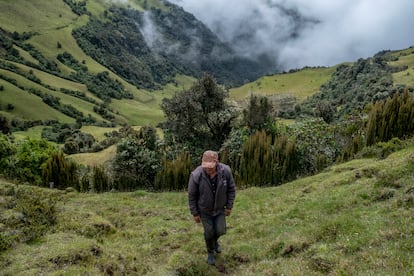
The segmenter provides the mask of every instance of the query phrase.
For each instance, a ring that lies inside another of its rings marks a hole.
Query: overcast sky
[[[285,69],[300,68],[304,66],[329,66],[345,61],[354,61],[360,58],[369,57],[382,50],[395,50],[414,46],[414,0],[409,0],[168,0],[182,7],[187,11],[193,14],[204,23],[224,41],[229,42],[238,49],[239,53],[253,57],[260,54],[266,53]]]

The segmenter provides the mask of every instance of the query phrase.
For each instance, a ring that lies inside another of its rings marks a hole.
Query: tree
[[[334,117],[334,110],[331,104],[327,102],[321,102],[317,104],[316,109],[316,114],[317,116],[322,118],[328,124],[332,122]]]
[[[243,111],[243,118],[244,122],[250,129],[255,130],[260,130],[265,129],[271,124],[272,118],[272,111],[273,107],[271,103],[267,97],[263,96],[258,96],[251,94],[248,108]]]
[[[41,185],[42,181],[41,172],[41,168],[44,162],[45,162],[49,159],[51,155],[57,151],[56,147],[45,140],[39,140],[28,138],[24,140],[19,142],[16,153],[10,157],[9,168],[9,176],[18,179],[22,181],[26,181],[32,184]]]
[[[75,188],[79,186],[79,180],[77,172],[77,167],[76,163],[70,160],[67,160],[62,152],[54,152],[51,156],[42,166],[42,171],[43,185],[47,186],[51,185],[55,188],[63,189],[69,187],[73,187]]]
[[[0,131],[1,133],[6,134],[10,133],[10,126],[9,122],[6,117],[2,116],[0,116]]]
[[[237,115],[234,109],[224,100],[228,97],[228,93],[216,83],[212,76],[208,74],[204,74],[202,78],[189,89],[175,95],[170,99],[165,99],[162,104],[162,108],[167,118],[165,122],[160,125],[166,134],[166,141],[171,144],[175,143],[179,143],[184,146],[189,147],[197,153],[195,154],[200,154],[204,149],[209,148],[218,150],[231,131],[231,124]]]
[[[160,166],[161,160],[158,145],[158,140],[159,140],[154,127],[145,126],[138,131],[136,131],[131,128],[125,128],[123,131],[124,138],[117,144],[117,151],[112,163],[114,187],[119,190],[134,190],[140,188],[154,190],[155,177]]]

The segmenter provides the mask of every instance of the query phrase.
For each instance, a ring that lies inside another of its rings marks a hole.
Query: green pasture
[[[101,116],[93,111],[94,104],[84,101],[78,98],[73,96],[67,95],[59,91],[50,90],[39,84],[33,82],[20,75],[6,70],[0,69],[0,72],[6,76],[16,80],[19,84],[26,88],[30,87],[40,91],[46,94],[49,94],[54,96],[60,98],[60,102],[63,104],[71,105],[81,112],[86,116],[90,114],[94,117],[102,120]],[[36,113],[43,113],[43,109],[32,109],[28,108],[28,112],[30,110]],[[17,96],[15,99],[16,103],[21,99]],[[49,109],[53,109],[53,108],[44,104]],[[42,100],[38,97],[39,101]],[[38,96],[32,95],[34,97]],[[73,118],[70,119],[74,120]]]
[[[265,96],[291,96],[295,97],[300,101],[318,92],[321,85],[329,80],[336,67],[306,68],[296,72],[272,75],[270,76],[265,76],[253,82],[244,85],[240,87],[230,89],[230,98],[239,101],[249,97],[252,94],[257,94]]]
[[[30,128],[25,131],[21,131],[13,132],[13,135],[16,139],[21,140],[25,139],[27,137],[38,140],[42,139],[41,135],[42,133],[42,128],[43,130],[44,126],[36,126],[31,128]]]
[[[113,145],[101,151],[94,153],[82,153],[69,155],[68,157],[72,160],[79,164],[80,164],[93,167],[94,166],[98,166],[103,165],[108,161],[115,156],[116,152],[116,145]]]
[[[47,190],[50,198],[59,197],[56,207],[57,217],[56,224],[42,237],[30,243],[21,243],[0,254],[0,270],[5,275],[236,275],[412,275],[414,271],[414,257],[412,253],[414,241],[414,196],[413,191],[414,163],[414,148],[410,147],[395,153],[383,160],[371,159],[360,159],[334,166],[315,176],[304,178],[276,187],[238,189],[233,212],[227,219],[227,234],[220,239],[223,252],[216,256],[216,266],[209,266],[206,262],[206,255],[202,226],[194,222],[189,212],[186,191],[176,192],[152,193],[142,191],[128,192],[113,192],[100,194],[65,191]],[[0,180],[0,187],[10,187],[10,183]],[[39,192],[46,194],[46,190],[38,188]]]
[[[390,65],[399,66],[407,66],[407,69],[393,74],[393,80],[395,85],[405,85],[409,86],[414,87],[414,48],[410,47],[412,48],[410,48],[393,53],[394,56],[398,57],[398,61],[389,62]]]
[[[63,1],[59,0],[50,0],[46,1],[42,0],[16,0],[12,1],[8,0],[0,0],[1,9],[0,26],[7,26],[7,31],[13,32],[16,31],[19,33],[28,32],[42,32],[61,28],[72,23],[77,17]],[[21,2],[21,4],[16,4],[16,2]]]
[[[3,110],[6,109],[5,105],[9,104],[13,104],[13,109],[7,111],[14,116],[29,120],[58,120],[62,122],[69,123],[74,123],[76,120],[63,114],[47,105],[37,96],[24,91],[17,87],[1,79],[0,80],[0,84],[4,86],[4,90],[0,92],[0,101]],[[4,70],[0,69],[0,74],[5,74]],[[23,78],[23,80],[27,80]]]

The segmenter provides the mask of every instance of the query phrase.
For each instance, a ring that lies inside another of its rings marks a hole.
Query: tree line
[[[23,141],[13,141],[12,136],[0,135],[0,173],[8,177],[36,185],[63,189],[71,187],[79,191],[92,191],[101,192],[113,190],[124,191],[143,189],[154,191],[182,190],[186,188],[189,174],[200,162],[200,156],[204,150],[211,149],[219,151],[221,161],[231,165],[238,187],[279,185],[302,176],[310,175],[320,171],[336,162],[343,162],[359,156],[369,155],[376,151],[381,151],[381,157],[393,150],[397,149],[400,139],[411,138],[413,130],[414,99],[407,88],[403,93],[395,92],[394,96],[366,107],[367,116],[351,116],[346,120],[329,124],[320,117],[306,117],[290,125],[278,123],[275,119],[270,102],[265,96],[251,95],[247,107],[241,111],[227,100],[228,92],[218,85],[211,75],[205,74],[190,88],[164,101],[162,107],[166,115],[166,120],[159,125],[163,131],[163,139],[160,138],[154,126],[144,126],[138,130],[128,127],[121,129],[119,134],[114,136],[117,149],[114,157],[104,166],[87,167],[74,163],[59,150],[44,140],[27,139]]]

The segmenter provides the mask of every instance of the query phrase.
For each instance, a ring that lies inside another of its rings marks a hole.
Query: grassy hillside
[[[89,73],[94,75],[108,70],[110,78],[118,81],[133,95],[133,99],[111,100],[107,107],[115,117],[113,121],[115,124],[144,125],[155,125],[163,120],[163,113],[160,108],[160,104],[163,98],[168,97],[189,87],[196,79],[183,75],[177,75],[173,83],[168,84],[155,91],[150,91],[138,88],[121,77],[88,55],[80,48],[72,34],[73,30],[86,25],[90,20],[91,16],[100,20],[110,20],[108,16],[108,8],[112,5],[130,8],[142,12],[146,8],[155,7],[165,11],[167,7],[157,0],[134,1],[128,4],[124,1],[86,0],[86,9],[90,14],[76,15],[63,0],[52,0],[47,2],[39,0],[29,1],[12,1],[0,0],[0,8],[2,12],[0,19],[0,28],[10,33],[31,34],[21,42],[29,44],[46,59],[55,62],[62,75],[57,76],[34,67],[41,64],[39,57],[28,50],[14,43],[12,48],[19,53],[22,60],[13,62],[0,56],[0,61],[15,66],[20,71],[19,75],[6,68],[1,69],[0,85],[4,87],[5,93],[0,93],[0,113],[11,119],[15,117],[25,120],[50,118],[65,122],[74,122],[75,120],[55,109],[42,103],[40,98],[34,100],[35,105],[23,111],[21,107],[27,106],[27,98],[34,99],[38,96],[26,94],[19,87],[38,89],[43,92],[60,98],[62,104],[71,105],[86,116],[90,114],[100,122],[108,121],[94,111],[94,104],[83,99],[61,93],[59,89],[66,89],[79,92],[102,105],[102,100],[88,90],[85,84],[62,77],[71,75],[76,71],[57,59],[58,55],[66,52],[71,54],[73,58],[87,67]],[[258,94],[270,96],[278,103],[286,101],[290,106],[302,101],[311,95],[319,91],[320,86],[327,81],[335,70],[335,67],[307,68],[294,72],[265,76],[253,82],[230,89],[230,98],[242,103],[251,94]],[[390,63],[397,65],[406,65],[407,69],[393,75],[395,84],[405,84],[414,85],[414,59],[413,48],[392,52],[397,60]],[[28,75],[37,78],[40,84],[27,79]],[[12,111],[6,109],[8,103],[13,104],[16,108]],[[16,80],[18,87],[10,83],[10,79]],[[13,98],[12,94],[21,95]]]
[[[105,71],[110,73],[110,77],[120,82],[125,88],[133,94],[133,100],[112,101],[108,106],[117,114],[115,122],[119,124],[141,125],[148,124],[155,125],[164,118],[160,108],[161,98],[168,97],[193,83],[193,78],[182,76],[176,76],[176,85],[169,85],[157,91],[148,91],[140,89],[126,81],[84,53],[72,35],[72,30],[88,23],[88,17],[84,15],[80,16],[73,13],[70,7],[61,0],[54,0],[46,2],[38,0],[27,2],[13,2],[1,0],[0,5],[2,12],[0,20],[0,27],[8,32],[27,33],[35,34],[24,42],[33,46],[45,58],[56,62],[58,69],[67,76],[75,71],[56,59],[57,55],[68,51],[77,60],[83,63],[91,74],[95,74]],[[62,122],[74,122],[75,120],[44,104],[40,108],[37,104],[21,113],[20,106],[27,106],[25,98],[36,98],[36,95],[24,95],[24,91],[12,86],[8,80],[12,79],[16,80],[17,84],[26,88],[38,88],[47,94],[53,94],[61,99],[61,103],[73,106],[86,115],[90,114],[99,120],[106,121],[101,116],[93,111],[93,105],[81,99],[50,90],[44,87],[48,86],[56,90],[63,89],[82,92],[88,97],[102,103],[94,94],[90,93],[84,84],[59,77],[30,66],[30,62],[38,66],[39,60],[26,50],[16,45],[12,45],[22,58],[22,62],[9,62],[0,57],[0,60],[17,67],[22,74],[29,74],[39,79],[42,85],[31,82],[23,75],[17,75],[9,70],[1,69],[0,73],[5,77],[0,79],[6,93],[0,93],[0,112],[10,118],[17,117],[24,120],[35,119],[56,119]],[[87,2],[87,8],[94,16],[101,16],[109,6],[109,1],[94,0]],[[144,1],[137,1],[130,7],[141,11]],[[4,107],[11,102],[17,109],[13,112],[8,112]],[[148,7],[161,5],[157,1],[145,1]],[[11,98],[9,94],[16,94],[15,90],[22,96]],[[126,5],[119,1],[118,5]],[[35,102],[41,101],[40,97]]]
[[[392,65],[401,66],[407,66],[407,69],[393,74],[394,83],[398,85],[399,84],[403,84],[408,85],[412,87],[414,87],[414,47],[410,47],[410,48],[404,50],[398,51],[394,51],[393,54],[397,59],[397,60],[389,63]]]
[[[318,175],[298,180],[278,187],[239,189],[233,213],[228,219],[228,234],[221,239],[223,253],[217,257],[216,267],[207,266],[201,226],[193,222],[188,210],[186,193],[150,193],[139,191],[129,193],[81,194],[75,192],[37,189],[50,198],[58,198],[56,205],[56,224],[50,228],[44,236],[32,242],[18,244],[0,255],[0,275],[71,275],[75,274],[180,275],[393,275],[410,275],[414,273],[413,237],[414,231],[413,209],[414,205],[414,146],[390,155],[386,160],[361,159],[335,166]],[[26,189],[24,185],[18,187],[0,180],[0,208],[5,209],[14,189]],[[22,216],[17,211],[2,211],[2,223],[7,218]]]
[[[270,96],[288,96],[297,98],[300,101],[313,94],[319,91],[320,86],[330,78],[336,67],[323,67],[319,68],[306,68],[295,72],[265,76],[255,81],[236,88],[230,89],[230,97],[236,100],[241,100],[250,96],[250,94],[256,94]]]

